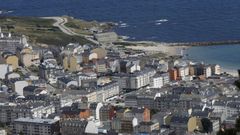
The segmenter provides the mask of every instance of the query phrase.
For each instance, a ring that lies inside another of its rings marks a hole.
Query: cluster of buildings
[[[178,80],[183,80],[190,81],[194,79],[194,78],[198,78],[202,80],[202,79],[206,79],[212,76],[213,75],[219,75],[221,74],[221,70],[220,66],[215,64],[213,65],[208,65],[201,63],[195,63],[189,62],[188,64],[184,63],[176,64],[176,66],[172,67],[169,69],[170,79],[175,81]]]
[[[63,47],[34,47],[19,37],[14,35],[6,36],[6,34],[1,34],[0,45],[6,45],[1,49],[0,64],[0,123],[7,126],[1,128],[0,133],[35,135],[56,135],[107,134],[111,135],[118,134],[170,135],[171,134],[183,135],[188,134],[216,134],[222,126],[229,128],[233,127],[240,111],[240,94],[232,83],[237,79],[227,74],[222,74],[221,69],[219,65],[209,65],[182,59],[167,58],[160,60],[150,60],[146,63],[142,64],[142,60],[147,54],[140,51],[131,51],[119,48],[115,46],[90,45],[90,44],[81,45],[77,43],[70,43]],[[95,35],[95,38],[100,41],[105,42],[106,38],[113,37],[115,42],[116,35],[109,33]],[[10,48],[6,49],[8,44],[11,44]],[[19,38],[18,42],[9,41],[16,40]]]
[[[21,36],[13,35],[10,33],[4,33],[1,28],[0,26],[0,51],[7,51],[5,50],[12,52],[14,52],[15,51],[17,46],[21,46],[24,41],[25,43],[25,38]]]

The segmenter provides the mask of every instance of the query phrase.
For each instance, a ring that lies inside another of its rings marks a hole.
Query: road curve
[[[56,21],[53,25],[53,26],[57,27],[63,32],[66,34],[73,36],[74,35],[78,35],[78,34],[74,32],[65,26],[65,25],[68,21],[67,18],[59,17],[41,17],[44,19],[52,19]]]
[[[65,25],[68,21],[67,18],[61,17],[42,17],[40,18],[47,19],[52,19],[56,21],[53,25],[53,26],[57,27],[63,32],[68,35],[73,36],[75,35],[80,36],[91,42],[95,44],[99,44],[99,42],[97,42],[97,41],[92,38],[94,37],[89,36],[76,33],[72,31],[72,30],[65,26]]]

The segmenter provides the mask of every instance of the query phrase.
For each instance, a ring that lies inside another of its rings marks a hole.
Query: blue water
[[[52,16],[67,15],[87,20],[110,21],[121,23],[126,23],[128,27],[122,28],[116,28],[116,32],[121,35],[129,36],[131,40],[148,40],[166,42],[183,42],[206,41],[213,41],[236,40],[240,40],[240,0],[0,0],[0,9],[15,11],[8,15],[25,16]],[[196,48],[192,50],[201,56],[205,60],[224,63],[233,66],[240,66],[233,63],[239,63],[239,47],[225,46],[213,48],[216,54],[220,53],[221,58],[216,56],[211,53],[209,55],[198,53],[201,51],[194,51],[196,50],[202,50],[207,53],[210,48]],[[157,23],[156,20],[166,19],[169,21]],[[229,58],[233,58],[234,61],[229,61]],[[201,57],[199,56],[192,56],[197,58]]]
[[[221,65],[224,69],[233,70],[235,70],[240,69],[240,45],[222,45],[220,46],[212,46],[202,47],[204,46],[196,47],[191,47],[187,52],[189,56],[188,57],[194,60],[201,61],[208,64],[217,64]]]
[[[240,0],[0,0],[0,9],[13,10],[12,15],[25,16],[44,16],[67,15],[73,16],[77,18],[82,18],[87,20],[110,21],[127,23],[130,26],[126,28],[118,28],[117,32],[122,35],[126,35],[136,39],[137,40],[149,40],[169,42],[198,41],[229,40],[240,39]],[[155,25],[155,20],[165,19],[169,20],[159,25]]]

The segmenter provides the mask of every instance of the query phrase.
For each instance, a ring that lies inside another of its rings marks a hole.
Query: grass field
[[[57,27],[55,27],[52,25],[55,21],[53,20],[45,19],[34,17],[9,17],[1,16],[0,19],[0,27],[2,27],[2,30],[6,32],[10,32],[18,34],[25,35],[29,38],[29,42],[34,43],[41,43],[51,45],[65,45],[69,43],[70,42],[78,42],[81,44],[90,43],[86,39],[80,36],[71,36],[64,33]],[[72,22],[71,22],[73,26],[76,23]]]
[[[92,22],[82,20],[76,19],[73,18],[68,16],[63,16],[68,19],[68,22],[64,25],[66,26],[76,33],[80,34],[91,35],[90,31],[89,30],[94,27],[95,29],[99,31],[103,31],[107,30],[112,29],[113,25],[112,23],[101,23],[94,21],[90,21]]]

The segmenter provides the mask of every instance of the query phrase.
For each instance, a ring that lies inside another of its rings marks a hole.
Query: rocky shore
[[[229,45],[227,44],[234,45],[240,45],[240,40],[227,40],[225,41],[214,41],[200,42],[193,42],[179,43],[169,43],[169,45],[178,46],[208,46],[223,45]]]

